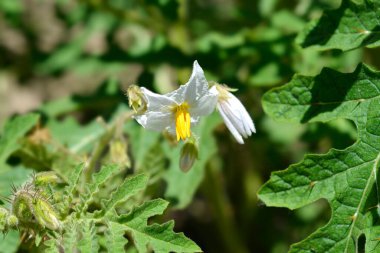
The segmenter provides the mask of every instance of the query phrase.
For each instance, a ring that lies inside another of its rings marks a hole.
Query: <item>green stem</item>
[[[222,239],[221,241],[223,242],[227,252],[244,253],[248,253],[249,251],[244,245],[239,236],[239,231],[238,231],[234,222],[229,201],[225,197],[223,193],[224,189],[217,172],[216,168],[211,164],[206,167],[206,177],[204,187],[205,185],[205,193],[208,198],[213,210],[215,216],[216,224],[220,233],[221,233]]]
[[[89,182],[94,171],[95,171],[96,165],[101,157],[103,153],[103,152],[110,142],[116,133],[118,133],[118,129],[122,128],[124,124],[127,120],[131,119],[134,114],[133,110],[126,113],[121,115],[108,125],[106,130],[104,134],[103,134],[93,150],[91,157],[88,163],[88,164],[84,170],[85,180],[85,182]]]

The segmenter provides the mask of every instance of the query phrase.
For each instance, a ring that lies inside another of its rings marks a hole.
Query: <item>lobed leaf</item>
[[[108,229],[105,234],[107,244],[107,248],[108,252],[125,252],[124,247],[128,242],[128,238],[127,240],[124,236],[125,233],[125,229],[123,225],[113,222],[109,222],[107,225]]]
[[[112,165],[106,165],[101,168],[100,171],[94,174],[93,177],[92,183],[89,186],[89,191],[91,195],[91,196],[98,192],[99,191],[99,187],[105,183],[110,177],[118,171],[119,167],[116,165]]]
[[[111,195],[110,199],[106,202],[105,206],[104,211],[108,212],[114,208],[118,203],[125,201],[128,199],[132,196],[141,191],[145,188],[148,181],[148,177],[144,174],[140,174],[126,179]]]
[[[296,42],[303,47],[315,46],[322,50],[333,49],[340,49],[344,51],[353,49],[364,46],[371,47],[376,47],[380,45],[380,2],[376,0],[363,0],[357,3],[351,0],[349,1],[343,1],[339,9],[329,11],[325,11],[322,17],[318,20],[310,22],[302,32],[297,37]]]
[[[93,222],[89,220],[86,219],[82,221],[82,224],[80,224],[79,228],[81,232],[81,238],[78,243],[77,241],[78,246],[78,250],[79,249],[81,253],[90,253],[99,252],[99,248],[98,237],[96,234],[96,228]]]
[[[152,248],[154,252],[161,252],[159,253],[168,252],[201,252],[201,249],[193,242],[182,233],[175,233],[173,230],[174,222],[170,221],[161,225],[157,224],[148,225],[148,219],[153,216],[162,214],[168,204],[166,200],[159,199],[148,201],[134,209],[128,214],[119,217],[118,222],[124,225],[126,231],[130,232],[133,238],[136,247],[139,252],[146,252],[148,246]]]
[[[378,214],[372,211],[371,207],[379,204],[376,181],[379,166],[380,150],[380,72],[373,71],[365,65],[359,65],[353,73],[340,73],[326,68],[318,75],[314,77],[308,77],[296,75],[287,85],[270,91],[263,98],[264,109],[270,115],[278,119],[300,122],[325,121],[340,118],[352,120],[356,124],[358,132],[358,139],[355,144],[343,150],[332,149],[327,154],[319,155],[306,155],[300,163],[292,165],[286,170],[272,173],[270,180],[259,190],[259,197],[266,205],[284,207],[294,209],[311,203],[322,198],[328,201],[332,210],[332,215],[330,221],[303,241],[295,244],[291,248],[290,252],[357,252],[359,237],[364,236],[367,245],[379,252],[380,247],[370,242],[380,235],[370,232],[376,224]]]
[[[80,178],[85,167],[85,164],[83,163],[78,165],[77,165],[70,174],[68,178],[68,184],[69,184],[66,188],[66,192],[70,195],[68,196],[72,196],[75,190],[78,186],[78,181],[79,183]]]

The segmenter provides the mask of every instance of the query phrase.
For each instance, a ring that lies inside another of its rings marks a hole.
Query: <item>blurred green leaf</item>
[[[24,9],[24,7],[21,1],[6,0],[2,0],[1,2],[0,0],[0,10],[2,10],[6,13],[18,14],[22,12]]]
[[[268,86],[273,85],[281,81],[283,79],[282,78],[279,72],[279,66],[276,62],[272,62],[268,64],[263,66],[255,73],[249,78],[249,83],[254,86]]]
[[[27,115],[18,116],[11,120],[7,122],[4,126],[3,133],[2,131],[0,142],[0,165],[4,164],[9,156],[20,147],[19,141],[32,127],[36,125],[39,119],[39,114],[25,114]]]
[[[22,166],[16,166],[11,168],[9,167],[3,167],[3,168],[0,172],[0,196],[8,196],[12,193],[12,189],[11,186],[14,185],[18,187],[24,183],[33,171],[29,170],[28,170]],[[4,168],[8,168],[9,169],[4,169]]]
[[[3,237],[3,235],[0,239],[0,253],[13,253],[17,252],[20,242],[20,235],[18,231],[11,230],[8,234]]]
[[[259,11],[262,16],[267,17],[272,14],[273,14],[275,8],[278,3],[278,0],[259,0],[258,3],[258,7]]]
[[[148,131],[132,120],[125,125],[125,130],[129,136],[130,146],[131,144],[132,155],[135,161],[135,165],[136,171],[141,171],[148,172],[157,170],[153,167],[159,165],[158,161],[153,158],[159,156],[158,152],[153,151],[159,140],[161,134],[157,132],[152,131]],[[149,163],[153,160],[156,162]]]
[[[98,141],[99,137],[105,132],[105,127],[95,120],[88,124],[83,126],[79,124],[73,117],[67,117],[62,121],[50,120],[47,125],[54,139],[63,145],[65,145],[71,152],[76,153],[80,153],[84,151],[88,151],[93,144]]]
[[[169,170],[165,173],[164,177],[167,183],[167,187],[165,197],[170,200],[175,207],[180,208],[185,208],[191,201],[195,193],[203,179],[205,174],[205,167],[212,156],[216,154],[217,150],[216,142],[213,136],[213,132],[215,128],[222,121],[215,113],[207,118],[203,119],[195,131],[195,133],[199,138],[199,160],[197,160],[191,169],[186,174],[179,168],[180,154],[180,147],[178,147],[174,150],[167,145],[169,144],[164,144],[163,148],[170,160],[170,165]]]

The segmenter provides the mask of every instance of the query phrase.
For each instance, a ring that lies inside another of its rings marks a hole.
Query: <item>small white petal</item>
[[[238,143],[243,144],[244,144],[243,138],[242,137],[239,133],[238,131],[231,122],[229,118],[224,111],[219,102],[217,105],[217,107],[219,112],[223,119],[225,124],[234,137]]]
[[[151,111],[147,111],[147,112],[141,115],[137,115],[134,117],[138,123],[144,127],[144,128],[155,131],[162,131],[170,127],[171,125],[175,124],[172,114],[173,113],[167,112]]]
[[[208,90],[208,83],[205,77],[202,69],[199,65],[197,61],[194,61],[193,68],[191,76],[189,80],[186,84],[182,85],[176,90],[167,94],[167,95],[173,99],[179,104],[184,103],[182,102],[194,103],[201,97],[207,94]]]
[[[142,86],[141,90],[147,102],[148,110],[151,111],[163,111],[167,109],[169,109],[170,106],[175,105],[176,105],[176,103],[172,98],[165,95],[161,95],[153,92],[143,87]]]
[[[256,131],[253,121],[243,104],[241,103],[239,99],[237,99],[232,93],[231,95],[236,102],[235,102],[237,106],[237,109],[240,113],[243,121],[246,127],[245,127],[248,133],[249,131],[249,135],[251,135],[251,133],[255,133]]]
[[[234,126],[239,133],[240,134],[245,138],[249,137],[248,136],[245,131],[244,127],[244,123],[242,121],[240,113],[237,109],[235,101],[228,99],[229,100],[221,101],[220,104],[222,109],[226,115],[227,117],[228,115],[229,120]]]
[[[214,86],[207,92],[209,93],[203,96],[193,104],[190,104],[190,115],[197,116],[205,116],[210,114],[215,110],[218,99],[218,93],[215,86]]]

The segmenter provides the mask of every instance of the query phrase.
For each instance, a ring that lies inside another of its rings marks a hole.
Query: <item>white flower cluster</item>
[[[239,100],[229,91],[233,91],[225,86],[219,84],[215,84],[210,87],[199,64],[196,60],[193,65],[193,69],[192,74],[189,80],[185,85],[181,85],[177,90],[164,95],[154,93],[145,88],[140,88],[138,96],[134,86],[134,93],[130,94],[130,104],[139,105],[144,103],[144,110],[136,114],[135,118],[137,122],[147,129],[157,131],[161,131],[165,130],[176,137],[177,141],[182,140],[186,140],[191,137],[191,127],[197,124],[201,116],[205,116],[210,114],[217,108],[223,119],[225,124],[239,144],[244,144],[243,137],[246,138],[256,131],[252,120],[247,111]],[[140,99],[144,99],[143,103],[140,100],[131,102],[131,98]]]

